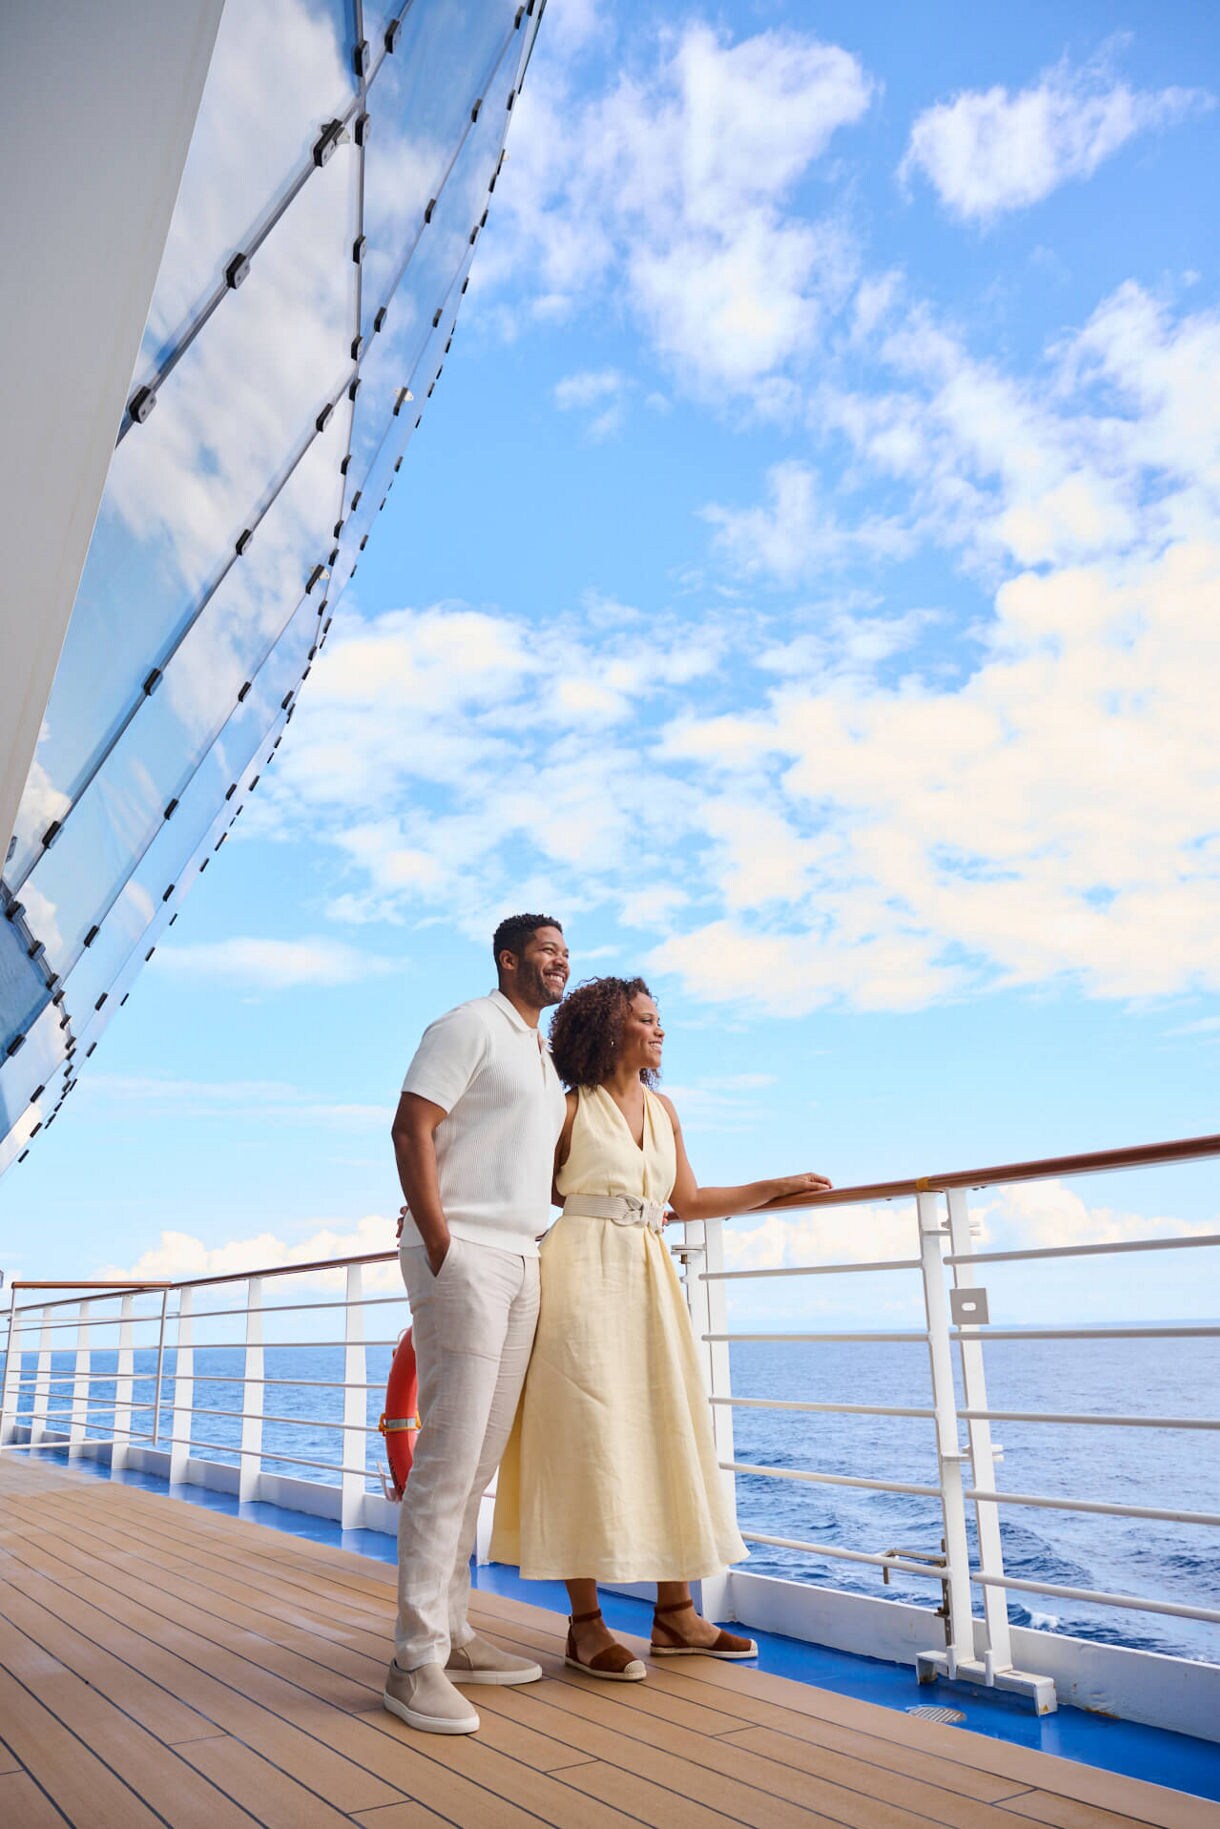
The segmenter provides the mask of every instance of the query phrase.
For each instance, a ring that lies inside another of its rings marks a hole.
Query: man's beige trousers
[[[539,1260],[453,1238],[438,1276],[433,1276],[422,1246],[402,1244],[400,1262],[411,1308],[419,1381],[420,1430],[400,1512],[398,1542],[398,1614],[395,1657],[402,1670],[429,1662],[446,1663],[450,1652],[474,1636],[467,1622],[470,1570],[481,1499],[507,1445],[531,1351],[539,1307]]]

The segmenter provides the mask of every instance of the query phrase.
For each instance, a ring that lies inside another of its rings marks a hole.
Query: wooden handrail
[[[911,1197],[922,1192],[940,1192],[956,1188],[970,1188],[1197,1160],[1220,1156],[1220,1136],[1213,1135],[1168,1142],[1048,1158],[888,1182],[839,1188],[813,1195],[784,1197],[755,1212],[856,1203],[873,1200]]]
[[[13,1281],[10,1287],[14,1290],[70,1289],[74,1290],[95,1289],[111,1289],[137,1291],[168,1289],[176,1286],[171,1280],[164,1280],[153,1282],[134,1281],[129,1279],[115,1280],[28,1280],[22,1279]]]
[[[934,1192],[1185,1162],[1220,1157],[1220,1134],[999,1165],[984,1168],[832,1189],[818,1194],[786,1197],[752,1211],[764,1212],[832,1206],[911,1197],[923,1192]],[[236,1282],[250,1275],[264,1278],[315,1273],[356,1265],[387,1263],[397,1259],[396,1249],[346,1258],[295,1263],[170,1282],[96,1281],[15,1281],[12,1290],[86,1289],[149,1290],[200,1288]]]

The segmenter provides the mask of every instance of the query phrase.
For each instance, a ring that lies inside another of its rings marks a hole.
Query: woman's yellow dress
[[[491,1547],[491,1559],[516,1564],[529,1579],[694,1580],[711,1575],[748,1554],[737,1529],[729,1485],[717,1464],[699,1354],[673,1260],[658,1231],[580,1214],[579,1195],[632,1195],[663,1203],[672,1193],[676,1169],[675,1135],[665,1105],[646,1088],[643,1148],[637,1144],[619,1107],[604,1089],[580,1089],[568,1160],[556,1180],[569,1205],[541,1246],[541,1308],[535,1344],[514,1430],[500,1470]]]

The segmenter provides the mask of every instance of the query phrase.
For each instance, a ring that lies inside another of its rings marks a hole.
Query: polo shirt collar
[[[539,1033],[533,1025],[528,1024],[512,1002],[497,988],[489,994],[490,1001],[503,1011],[510,1021],[518,1030],[531,1034]]]

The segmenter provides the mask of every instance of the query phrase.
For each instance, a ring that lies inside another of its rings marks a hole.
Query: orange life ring
[[[418,1378],[412,1332],[409,1328],[399,1339],[389,1373],[384,1410],[377,1426],[384,1438],[395,1498],[401,1500],[413,1461],[415,1432],[421,1427],[418,1415]]]

